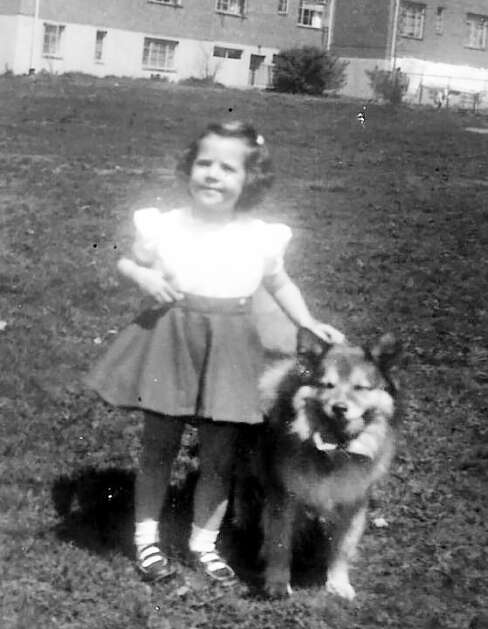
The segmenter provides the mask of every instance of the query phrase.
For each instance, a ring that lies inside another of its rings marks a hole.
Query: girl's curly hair
[[[263,137],[255,129],[252,125],[238,121],[214,123],[209,124],[203,132],[186,150],[181,157],[176,168],[177,174],[181,176],[184,181],[188,181],[195,160],[198,154],[201,141],[210,135],[215,135],[227,138],[238,138],[246,142],[249,148],[245,163],[246,177],[241,194],[236,204],[236,211],[244,212],[249,210],[260,203],[264,197],[266,192],[272,185],[274,178],[273,168],[269,152]]]

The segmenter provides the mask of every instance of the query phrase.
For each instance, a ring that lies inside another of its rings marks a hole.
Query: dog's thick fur
[[[371,350],[345,345],[328,345],[304,328],[298,331],[297,357],[280,361],[269,368],[262,378],[261,387],[267,410],[259,467],[264,502],[263,511],[263,543],[262,554],[265,561],[265,591],[272,596],[284,596],[290,593],[290,572],[293,532],[301,512],[312,513],[318,522],[328,525],[327,536],[330,542],[326,589],[350,601],[356,594],[349,581],[348,566],[364,530],[367,504],[371,488],[387,471],[394,452],[393,422],[395,407],[395,388],[390,378],[390,368],[399,353],[399,345],[391,335],[385,335]]]

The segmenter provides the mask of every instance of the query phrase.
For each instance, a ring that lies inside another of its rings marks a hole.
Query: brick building
[[[367,93],[367,79],[363,70],[376,66],[388,69],[399,68],[409,76],[409,99],[419,102],[425,102],[429,92],[434,93],[442,90],[454,92],[481,93],[488,99],[488,0],[336,0],[331,34],[332,52],[350,60],[349,75],[350,79],[345,91],[363,94]]]
[[[178,80],[191,76],[200,77],[211,76],[227,85],[264,87],[268,84],[274,55],[282,49],[292,46],[314,45],[326,48],[349,61],[346,94],[369,97],[369,83],[364,71],[376,67],[389,69],[399,67],[410,76],[409,98],[419,100],[425,88],[488,92],[488,0],[272,0],[0,0],[0,68],[22,74],[32,69],[59,73],[78,71],[100,76],[109,75],[142,77],[157,76]]]
[[[15,73],[27,73],[30,68],[55,72],[79,71],[97,75],[120,75],[142,77],[157,75],[177,80],[190,76],[215,76],[216,80],[233,86],[267,85],[273,57],[281,48],[293,45],[326,45],[328,13],[326,0],[304,1],[300,0],[32,0],[0,0],[0,67],[11,69]]]

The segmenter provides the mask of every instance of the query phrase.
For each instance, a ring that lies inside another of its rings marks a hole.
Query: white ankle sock
[[[214,550],[219,531],[217,531],[201,528],[192,523],[192,530],[189,542],[189,547],[192,552],[210,552]]]
[[[135,530],[134,541],[137,549],[139,550],[149,545],[159,543],[159,524],[157,520],[147,519],[136,523],[135,524]]]

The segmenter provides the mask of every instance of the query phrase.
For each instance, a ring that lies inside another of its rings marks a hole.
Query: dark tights
[[[198,425],[200,473],[195,490],[193,522],[198,527],[213,530],[219,529],[227,509],[232,467],[239,424],[201,420]],[[147,519],[158,520],[165,500],[170,479],[172,464],[178,452],[185,423],[183,418],[173,417],[145,412],[140,469],[136,479],[136,523]]]

